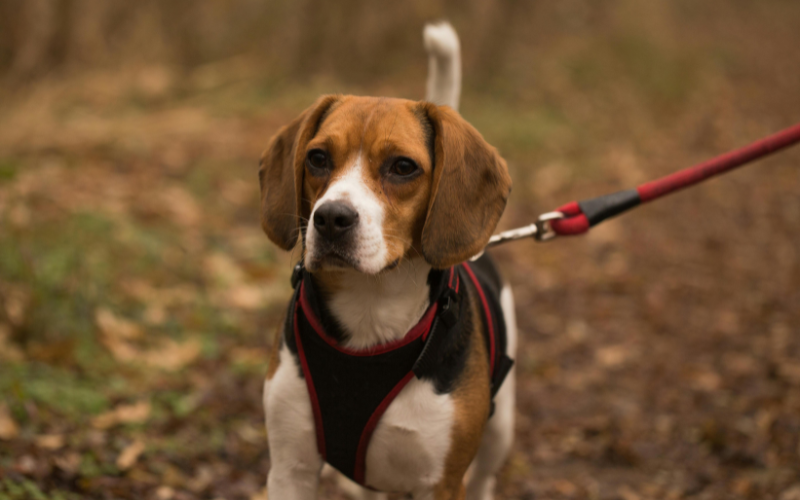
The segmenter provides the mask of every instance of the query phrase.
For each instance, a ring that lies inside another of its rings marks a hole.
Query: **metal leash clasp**
[[[539,216],[535,223],[536,231],[533,235],[534,239],[541,242],[550,240],[559,235],[553,230],[551,222],[555,220],[559,220],[565,218],[565,216],[562,212],[556,211],[545,213]]]
[[[486,248],[493,247],[510,241],[514,241],[531,237],[540,242],[551,240],[558,235],[552,228],[551,223],[554,220],[564,219],[565,215],[557,210],[540,215],[534,224],[506,231],[491,237],[484,250],[483,250],[469,260],[474,261],[482,256]]]

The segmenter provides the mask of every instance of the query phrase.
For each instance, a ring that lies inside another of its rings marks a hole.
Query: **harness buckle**
[[[296,289],[298,285],[302,278],[303,264],[300,262],[294,266],[290,280],[292,288]]]
[[[448,331],[457,323],[459,316],[459,298],[456,292],[452,289],[448,288],[439,300],[440,307],[440,311],[438,315],[439,318],[444,324]]]
[[[554,220],[560,220],[565,218],[565,216],[562,212],[556,211],[545,213],[539,216],[535,223],[536,229],[537,229],[533,236],[535,240],[541,242],[550,240],[559,235],[553,230],[551,223]]]

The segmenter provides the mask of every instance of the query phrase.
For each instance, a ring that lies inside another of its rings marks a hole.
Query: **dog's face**
[[[262,225],[269,238],[284,249],[292,249],[299,234],[304,237],[305,265],[311,272],[333,268],[351,268],[372,275],[396,266],[400,259],[420,255],[434,267],[443,268],[465,260],[481,250],[492,233],[503,210],[510,190],[510,180],[505,163],[472,127],[451,109],[427,103],[396,99],[325,95],[273,138],[261,159]]]

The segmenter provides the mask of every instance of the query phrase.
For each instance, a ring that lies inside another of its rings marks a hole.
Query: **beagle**
[[[416,499],[491,499],[496,476],[510,449],[514,423],[514,382],[512,365],[516,347],[516,327],[512,295],[487,256],[466,262],[484,248],[505,207],[511,184],[505,161],[456,110],[460,88],[459,38],[448,24],[425,27],[430,72],[426,101],[333,95],[323,96],[272,138],[260,161],[261,217],[263,230],[273,242],[286,251],[302,244],[302,260],[293,273],[294,292],[283,326],[278,329],[263,391],[272,467],[267,480],[268,496],[275,500],[316,499],[321,469],[326,462],[363,487],[363,498],[382,499],[386,492],[407,494]]]

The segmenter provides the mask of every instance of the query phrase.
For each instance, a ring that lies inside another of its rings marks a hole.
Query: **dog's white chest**
[[[376,428],[367,451],[366,470],[366,484],[384,491],[412,491],[432,487],[441,479],[448,452],[450,448],[454,406],[449,394],[436,394],[430,382],[412,379],[388,408]]]

